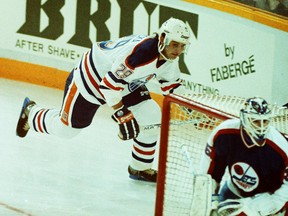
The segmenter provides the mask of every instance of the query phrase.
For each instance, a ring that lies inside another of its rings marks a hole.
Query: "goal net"
[[[157,216],[165,215],[166,216],[209,215],[209,210],[211,203],[211,181],[198,173],[201,157],[205,149],[208,137],[214,128],[224,120],[232,118],[239,118],[239,113],[246,99],[245,98],[228,96],[202,95],[178,95],[172,94],[165,97],[162,109],[161,137],[160,141],[159,160],[155,214]],[[273,118],[272,123],[278,130],[284,134],[288,135],[288,109],[272,105]]]

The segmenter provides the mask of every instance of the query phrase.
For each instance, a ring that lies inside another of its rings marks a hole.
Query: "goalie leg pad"
[[[211,211],[212,203],[211,196],[212,198],[212,187],[213,185],[211,176],[206,174],[200,175],[200,174],[194,176],[193,196],[190,215],[196,215],[209,216]]]

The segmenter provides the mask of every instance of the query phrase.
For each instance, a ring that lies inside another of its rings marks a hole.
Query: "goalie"
[[[280,215],[288,215],[287,211],[288,203],[288,145],[287,141],[280,132],[270,125],[271,117],[271,111],[267,102],[263,98],[255,97],[246,100],[244,108],[240,110],[240,119],[233,119],[225,121],[214,130],[208,139],[204,157],[201,164],[204,172],[210,174],[212,178],[216,181],[216,187],[215,192],[218,196],[219,203],[216,211],[218,215],[229,216],[240,215],[257,216]],[[228,179],[223,178],[226,169],[228,173]]]

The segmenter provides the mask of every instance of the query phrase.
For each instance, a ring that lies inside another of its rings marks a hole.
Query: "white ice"
[[[4,79],[0,79],[0,132],[1,136],[0,143],[0,216],[82,216],[131,216],[150,216],[154,215],[156,185],[132,180],[128,176],[127,168],[130,160],[131,150],[131,141],[122,141],[117,137],[118,127],[110,118],[111,110],[107,107],[102,107],[95,117],[91,126],[85,129],[75,138],[67,140],[49,135],[39,134],[31,130],[25,138],[18,138],[15,133],[16,125],[24,98],[28,96],[42,106],[46,108],[60,108],[63,94],[61,90],[53,89],[31,84]]]

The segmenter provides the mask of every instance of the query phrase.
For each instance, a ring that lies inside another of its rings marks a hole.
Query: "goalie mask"
[[[169,60],[172,61],[171,59],[167,59],[167,57],[161,52],[163,51],[165,47],[169,45],[171,41],[175,41],[179,43],[185,44],[185,48],[184,53],[187,53],[189,45],[190,45],[190,36],[191,38],[190,32],[187,25],[182,21],[178,19],[172,18],[171,18],[162,24],[162,25],[159,30],[158,35],[159,39],[158,46],[158,50],[159,52],[165,60]],[[163,43],[161,43],[160,38],[161,36],[165,36],[164,37]]]
[[[255,146],[264,146],[266,141],[266,136],[268,132],[271,120],[271,111],[267,102],[262,98],[258,97],[254,97],[254,98],[247,99],[244,105],[244,108],[240,110],[240,115],[241,125],[242,127],[241,132],[242,138],[245,144],[248,148]]]

